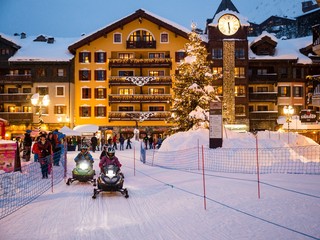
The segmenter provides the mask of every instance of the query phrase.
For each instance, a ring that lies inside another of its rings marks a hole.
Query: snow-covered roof
[[[44,61],[49,62],[66,61],[70,61],[74,57],[68,50],[68,46],[73,42],[75,38],[55,38],[53,43],[34,41],[38,36],[28,36],[22,40],[19,36],[10,36],[10,40],[15,43],[21,47],[16,53],[15,55],[9,58],[9,62],[24,61]],[[48,38],[52,38],[51,36],[47,36],[43,34],[42,35]]]
[[[257,37],[255,37],[253,41],[250,43],[250,47],[251,46],[255,43],[261,40],[262,40],[262,38],[266,36],[268,37],[276,43],[278,43],[278,39],[272,34],[267,32],[268,31],[263,31],[262,34],[261,34]]]
[[[297,59],[297,63],[306,64],[311,64],[312,60],[298,51],[302,48],[304,48],[309,45],[312,44],[312,36],[307,36],[307,37],[292,39],[285,40],[281,40],[277,39],[277,46],[275,50],[275,54],[273,56],[267,55],[262,55],[264,56],[254,54],[250,48],[250,46],[249,49],[249,59],[252,60],[293,60]],[[249,44],[249,46],[253,43],[251,42],[257,42],[256,38],[261,39],[261,35],[257,37],[250,37],[248,38]]]
[[[235,16],[239,19],[241,25],[244,26],[250,26],[250,23],[249,23],[247,18],[236,12],[228,9],[224,10],[216,14],[212,22],[212,23],[209,24],[209,26],[214,26],[215,28],[218,24],[218,21],[221,16],[227,14],[231,14]]]

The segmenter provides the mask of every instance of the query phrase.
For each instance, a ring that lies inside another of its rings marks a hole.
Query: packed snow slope
[[[127,199],[119,193],[103,193],[98,195],[96,199],[92,199],[93,187],[90,183],[79,183],[75,182],[68,186],[63,181],[31,203],[0,221],[0,240],[54,240],[58,239],[79,240],[104,240],[109,239],[126,240],[131,239],[136,240],[146,239],[161,240],[166,239],[189,240],[198,239],[213,240],[255,239],[264,240],[275,239],[279,240],[296,239],[320,239],[320,200],[319,175],[267,174],[260,176],[261,195],[259,200],[257,190],[257,176],[253,174],[228,174],[212,172],[206,172],[205,179],[206,198],[204,198],[204,190],[202,171],[196,172],[187,172],[150,166],[139,162],[139,145],[137,141],[135,149],[115,152],[123,165],[122,170],[125,175],[125,187],[128,188],[130,197]],[[73,160],[77,152],[68,152],[68,173],[69,177],[74,164]],[[95,168],[98,172],[98,160],[100,151],[93,153],[95,160]],[[41,181],[51,181],[45,179]]]

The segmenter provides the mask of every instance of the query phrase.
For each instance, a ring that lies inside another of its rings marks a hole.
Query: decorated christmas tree
[[[201,127],[208,128],[209,118],[209,105],[210,101],[217,101],[216,95],[211,83],[218,77],[213,75],[210,67],[210,63],[207,59],[208,53],[200,35],[196,31],[195,26],[192,26],[192,30],[189,36],[189,41],[185,46],[185,50],[186,56],[183,61],[181,61],[177,69],[177,73],[175,76],[175,83],[173,89],[174,92],[173,103],[171,110],[172,114],[171,121],[176,125],[172,128],[172,132],[181,131],[186,131],[192,128],[197,128]]]

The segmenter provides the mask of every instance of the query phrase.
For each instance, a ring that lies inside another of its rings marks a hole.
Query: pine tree
[[[210,63],[207,59],[208,54],[205,46],[199,34],[195,32],[195,25],[189,35],[189,41],[185,46],[186,57],[177,68],[178,72],[175,77],[175,84],[173,88],[174,94],[173,104],[171,110],[172,114],[171,121],[176,125],[171,129],[172,132],[181,131],[186,131],[192,128],[202,126],[208,127],[208,122],[209,102],[215,98],[215,94],[213,88],[210,83],[212,82],[215,77],[212,73],[210,66]]]

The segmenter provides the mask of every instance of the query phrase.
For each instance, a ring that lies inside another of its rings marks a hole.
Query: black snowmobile
[[[97,195],[101,192],[119,192],[127,198],[129,197],[127,188],[123,188],[124,178],[123,174],[121,173],[119,168],[115,165],[108,165],[104,167],[104,172],[100,173],[100,175],[97,180],[97,188],[94,188],[94,192],[92,198],[95,199]]]
[[[69,178],[66,183],[68,185],[75,181],[84,182],[89,182],[93,183],[93,186],[96,186],[96,179],[94,178],[95,172],[95,171],[93,168],[93,164],[90,160],[86,159],[82,159],[77,162],[75,167],[72,172],[72,178]]]

